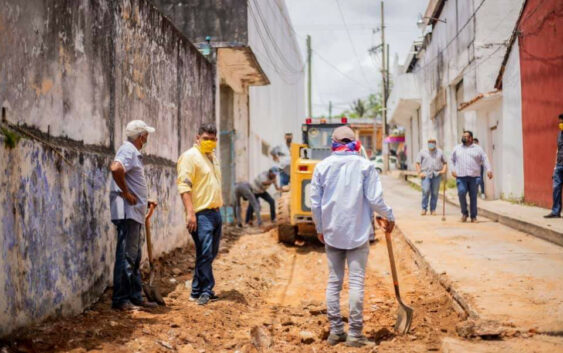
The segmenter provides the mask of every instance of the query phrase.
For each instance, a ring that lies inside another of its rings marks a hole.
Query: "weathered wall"
[[[558,115],[563,113],[563,40],[563,2],[556,0],[528,0],[519,27],[520,32],[518,38],[520,62],[522,101],[522,115],[524,166],[524,188],[526,201],[551,208],[552,200],[552,183],[551,179],[555,161],[555,153],[557,149]]]
[[[157,132],[150,136],[145,163],[150,196],[160,202],[153,223],[155,253],[160,254],[187,243],[182,208],[175,186],[175,162],[180,152],[191,146],[200,121],[214,121],[214,72],[212,67],[186,39],[146,0],[86,0],[76,1],[54,0],[5,0],[0,11],[0,103],[6,112],[6,125],[19,130],[24,137],[14,149],[4,148],[4,138],[0,137],[0,165],[5,166],[0,181],[3,192],[0,196],[2,227],[0,231],[0,336],[24,325],[55,315],[77,313],[97,299],[110,282],[116,235],[109,216],[109,180],[108,166],[116,150],[124,139],[123,128],[130,119],[141,119],[156,127]]]
[[[188,38],[195,43],[203,42],[207,36],[211,36],[213,42],[234,43],[245,44],[248,42],[247,21],[247,0],[151,0],[165,15],[169,17]]]

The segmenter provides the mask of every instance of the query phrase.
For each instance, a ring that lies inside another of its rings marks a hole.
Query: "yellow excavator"
[[[289,190],[282,193],[277,205],[277,219],[278,241],[292,245],[298,237],[316,237],[315,226],[312,219],[310,195],[311,181],[314,169],[318,163],[332,153],[332,134],[334,129],[347,124],[347,117],[342,117],[340,123],[327,123],[325,119],[315,121],[309,117],[302,126],[302,144],[292,143],[290,148],[291,166]],[[362,148],[362,153],[365,157],[365,152]]]

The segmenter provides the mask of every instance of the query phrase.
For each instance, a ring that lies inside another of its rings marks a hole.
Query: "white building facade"
[[[424,147],[429,136],[437,138],[439,147],[449,156],[460,140],[463,130],[471,130],[489,157],[496,178],[485,181],[487,199],[501,197],[520,199],[523,194],[521,146],[521,124],[519,131],[517,124],[517,92],[507,92],[511,100],[505,104],[503,92],[495,90],[495,82],[522,6],[522,0],[471,1],[459,0],[452,1],[430,0],[424,16],[428,25],[422,41],[414,44],[411,55],[395,79],[395,85],[388,101],[390,122],[405,126],[407,146],[409,142],[413,149],[408,148],[409,167],[413,168],[417,150]],[[508,162],[506,156],[517,156],[521,156]],[[514,81],[519,73],[509,72]],[[509,70],[516,70],[516,66],[511,61]],[[514,82],[513,90],[519,88],[519,82]]]

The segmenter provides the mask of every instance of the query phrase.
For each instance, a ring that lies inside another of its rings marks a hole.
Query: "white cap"
[[[136,136],[145,132],[150,133],[156,132],[154,128],[147,125],[144,121],[140,120],[134,120],[130,122],[129,122],[126,127],[126,136],[128,137],[132,137]]]

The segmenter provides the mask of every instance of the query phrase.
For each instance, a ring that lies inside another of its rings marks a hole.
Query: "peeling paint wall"
[[[52,316],[78,313],[94,302],[111,282],[116,233],[109,214],[109,164],[124,139],[124,127],[129,120],[141,119],[156,127],[156,133],[150,136],[145,163],[149,194],[160,202],[153,220],[154,248],[158,255],[185,244],[189,238],[185,232],[182,205],[175,186],[175,162],[180,153],[193,144],[197,127],[202,121],[214,121],[214,96],[215,74],[211,65],[147,0],[26,0],[5,0],[0,11],[0,104],[6,111],[6,125],[19,130],[23,138],[14,149],[7,149],[0,134],[0,165],[4,167],[0,179],[0,218],[2,222],[0,235],[0,337],[17,328]]]

